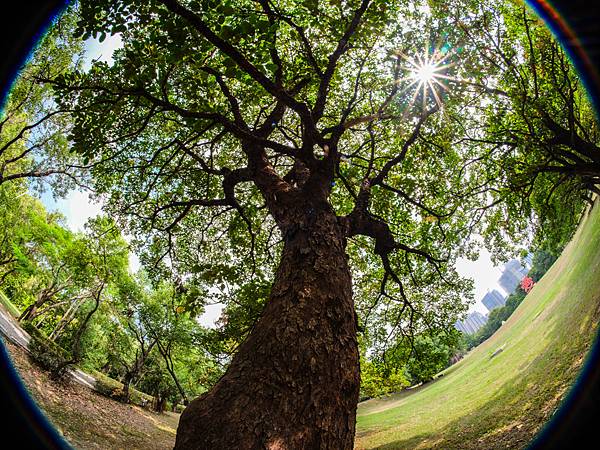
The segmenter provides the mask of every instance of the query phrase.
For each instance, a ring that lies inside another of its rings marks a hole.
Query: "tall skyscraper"
[[[525,267],[523,267],[519,261],[515,259],[508,261],[505,266],[505,270],[511,271],[513,273],[518,276],[526,276],[528,271]]]
[[[523,277],[527,276],[528,270],[522,266],[518,260],[514,259],[505,264],[502,274],[498,282],[506,292],[511,293],[516,289]]]
[[[501,293],[496,290],[488,291],[484,297],[483,297],[481,301],[484,305],[489,311],[502,306],[505,304],[505,297]]]
[[[467,334],[473,334],[481,328],[487,321],[487,317],[476,311],[471,313],[467,316],[465,320],[456,322],[455,327],[460,331]]]

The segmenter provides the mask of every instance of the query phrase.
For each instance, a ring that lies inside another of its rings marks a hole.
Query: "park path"
[[[31,336],[21,328],[18,322],[1,303],[0,306],[0,332],[4,337],[28,352],[28,345],[31,339]],[[74,369],[69,369],[69,373],[76,382],[93,390],[96,390],[96,379],[92,376],[76,368]]]

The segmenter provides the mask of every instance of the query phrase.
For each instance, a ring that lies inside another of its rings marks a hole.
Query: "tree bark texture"
[[[351,277],[345,251],[345,232],[332,210],[312,211],[308,214],[287,230],[282,257],[269,299],[261,317],[248,337],[242,344],[225,374],[212,390],[191,402],[182,414],[178,428],[175,449],[333,449],[338,450],[353,449],[356,409],[359,393],[359,357],[356,336],[357,325],[352,296]]]

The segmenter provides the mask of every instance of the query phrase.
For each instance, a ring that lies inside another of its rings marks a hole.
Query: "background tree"
[[[33,322],[36,318],[39,326],[39,317],[67,303],[80,301],[79,293],[87,290],[87,286],[92,277],[91,264],[91,254],[88,250],[86,242],[80,237],[61,226],[54,216],[43,211],[43,215],[35,216],[31,227],[24,230],[25,235],[21,246],[12,248],[19,263],[18,271],[27,278],[22,290],[30,293],[30,299],[25,305],[19,320]]]
[[[123,367],[123,375],[122,379],[123,389],[121,400],[127,404],[130,400],[130,390],[131,384],[136,382],[141,377],[147,361],[158,340],[157,336],[153,334],[148,326],[148,322],[156,320],[159,313],[155,304],[151,301],[150,294],[146,289],[143,274],[140,274],[141,278],[138,282],[135,278],[130,278],[119,287],[119,302],[114,305],[118,309],[113,316],[121,322],[118,327],[118,333],[125,333],[127,341],[130,343],[126,351],[117,355]]]
[[[443,335],[433,336],[425,334],[420,335],[415,341],[415,349],[407,364],[407,369],[413,384],[424,383],[433,380],[435,375],[450,365],[451,358],[455,353],[458,346],[460,332],[453,330],[453,332]]]
[[[123,238],[119,230],[111,219],[104,217],[98,217],[89,220],[86,225],[87,231],[85,238],[88,250],[92,254],[89,263],[93,276],[88,282],[87,291],[91,294],[87,297],[79,296],[85,300],[92,300],[86,304],[80,305],[72,303],[50,335],[50,339],[56,339],[72,321],[78,312],[80,316],[74,325],[68,346],[63,343],[63,348],[69,348],[71,357],[66,363],[70,365],[78,363],[82,360],[82,338],[88,330],[92,318],[98,311],[101,302],[106,295],[111,295],[120,281],[128,275],[129,257],[129,246]]]
[[[108,317],[108,338],[101,341],[105,358],[100,359],[93,367],[110,376],[121,380],[123,384],[121,400],[128,403],[131,399],[131,387],[135,385],[141,388],[152,387],[148,392],[153,395],[155,390],[164,401],[168,400],[173,403],[186,402],[191,395],[197,395],[204,391],[216,381],[215,376],[210,376],[212,364],[209,357],[198,343],[198,335],[203,334],[203,328],[185,310],[178,302],[180,299],[173,285],[165,282],[153,288],[144,272],[134,277],[126,276],[120,280],[115,297],[108,310],[104,312]],[[158,406],[162,412],[165,403],[159,401]]]
[[[386,366],[371,359],[361,357],[361,401],[369,398],[376,397],[400,391],[410,386],[410,382],[403,366],[395,367]]]
[[[21,254],[33,251],[32,246],[25,245],[32,230],[39,222],[39,216],[47,216],[41,202],[28,195],[25,183],[24,182],[6,184],[0,187],[0,201],[2,205],[2,212],[0,216],[0,288],[7,289],[10,282],[10,277],[16,277],[19,266],[19,258],[14,249],[18,248]],[[24,280],[12,283],[16,286]]]
[[[152,407],[156,412],[163,412],[166,408],[168,399],[173,403],[177,403],[179,392],[174,382],[174,379],[170,377],[164,365],[164,360],[155,351],[148,359],[146,363],[146,368],[143,376],[138,384],[139,389],[150,394],[155,398]]]
[[[2,287],[8,294],[10,304],[21,318],[33,337],[30,349],[36,361],[54,376],[61,378],[68,373],[66,369],[76,363],[91,372],[98,371],[118,379],[124,378],[131,362],[126,360],[136,345],[126,319],[130,313],[121,295],[137,283],[142,283],[143,303],[149,305],[147,295],[154,299],[154,313],[138,315],[159,341],[148,355],[153,361],[143,363],[137,381],[142,389],[151,385],[146,383],[145,372],[160,385],[157,408],[163,409],[167,400],[175,405],[204,391],[217,380],[221,372],[203,350],[206,332],[179,302],[183,302],[173,286],[163,283],[155,288],[142,279],[137,281],[130,276],[128,266],[129,246],[112,220],[99,216],[88,221],[84,233],[73,233],[67,229],[60,214],[47,212],[41,202],[31,195],[24,179],[3,184],[0,188],[3,207],[0,211],[0,220],[2,224]]]
[[[26,65],[21,70],[2,109],[0,120],[0,186],[9,182],[22,181],[43,191],[50,184],[55,195],[65,194],[71,187],[84,185],[85,174],[68,150],[67,136],[70,125],[68,111],[60,109],[53,99],[51,87],[39,80],[56,76],[81,65],[84,43],[73,35],[76,18],[71,12],[72,7],[58,19],[42,38]]]
[[[469,31],[464,27],[469,44],[476,48],[487,68],[481,75],[481,83],[486,85],[490,101],[480,113],[486,120],[470,123],[467,138],[473,145],[481,145],[486,156],[480,160],[496,180],[495,190],[490,193],[491,201],[501,205],[496,211],[497,219],[486,234],[492,248],[504,247],[507,240],[501,229],[511,234],[526,229],[536,234],[536,244],[556,253],[567,243],[580,219],[584,204],[590,202],[592,193],[597,193],[600,170],[600,149],[598,145],[598,128],[595,113],[579,77],[570,62],[568,57],[545,24],[525,4],[510,1],[493,8],[481,5],[479,15],[484,25],[480,34]]]
[[[15,276],[18,266],[18,254],[29,254],[31,249],[21,245],[32,236],[24,236],[35,228],[34,223],[41,224],[36,217],[44,215],[39,201],[28,196],[30,189],[45,190],[50,184],[56,197],[65,194],[70,187],[84,184],[85,175],[79,169],[73,154],[68,151],[67,138],[69,123],[67,112],[59,109],[53,99],[52,88],[39,79],[55,76],[80,65],[83,42],[72,35],[76,17],[69,13],[59,18],[41,39],[28,61],[21,69],[18,77],[4,103],[0,115],[0,205],[2,209],[0,229],[0,284],[6,287],[7,277],[11,274],[16,294],[21,296],[20,283]],[[51,218],[48,214],[48,220],[55,221],[57,217]]]
[[[545,250],[538,250],[533,255],[531,268],[528,273],[528,276],[532,278],[534,282],[539,281],[542,277],[550,268],[556,260],[558,258],[558,254],[554,254]]]

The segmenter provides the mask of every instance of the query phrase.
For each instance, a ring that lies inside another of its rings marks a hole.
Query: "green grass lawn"
[[[596,335],[600,312],[600,205],[596,205],[582,223],[573,239],[553,266],[528,295],[509,319],[493,336],[469,353],[463,360],[444,371],[442,377],[424,386],[380,399],[374,399],[360,404],[358,410],[356,448],[415,449],[419,448],[472,449],[522,448],[527,446],[555,410],[575,380]],[[503,350],[492,358],[497,349]]]
[[[8,298],[1,289],[0,292],[0,302],[8,311],[12,316],[16,318],[20,316],[21,312],[18,309]]]

